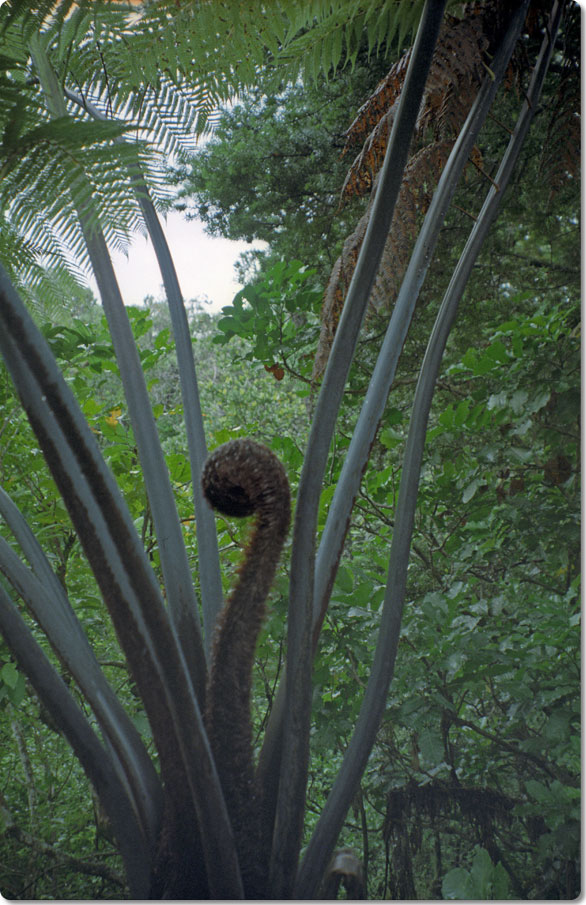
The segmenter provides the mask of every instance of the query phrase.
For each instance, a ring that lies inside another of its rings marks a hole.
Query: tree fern
[[[293,4],[159,2],[134,12],[116,4],[58,3],[29,14],[21,0],[15,0],[5,24],[7,54],[1,62],[9,103],[0,108],[6,185],[0,203],[15,225],[5,244],[13,247],[30,235],[32,254],[51,254],[53,242],[65,259],[67,248],[83,261],[83,239],[97,276],[126,393],[156,528],[167,602],[112,474],[49,350],[0,266],[0,347],[104,598],[147,714],[158,755],[165,803],[160,824],[157,799],[142,811],[131,802],[144,786],[133,757],[119,757],[97,738],[55,670],[45,661],[12,600],[0,588],[0,623],[13,652],[94,782],[117,833],[133,895],[175,898],[242,897],[241,873],[222,792],[201,716],[206,672],[200,629],[183,633],[183,613],[198,619],[191,576],[140,365],[104,239],[122,243],[129,229],[154,212],[144,199],[156,181],[158,151],[180,148],[173,138],[174,128],[194,124],[188,81],[196,83],[202,108],[238,89],[264,60],[290,60],[292,73],[302,51],[306,73],[353,62],[354,40],[365,30],[372,51],[407,32],[419,4],[314,0],[293,16]],[[353,472],[346,486],[343,471],[325,528],[340,513],[341,532],[315,560],[319,495],[338,411],[397,198],[445,4],[427,0],[397,114],[380,144],[385,157],[372,209],[357,260],[318,400],[298,491],[291,568],[286,681],[280,683],[265,735],[257,775],[263,789],[263,835],[270,842],[255,854],[269,869],[269,895],[277,898],[313,896],[359,782],[380,723],[397,650],[428,405],[453,311],[477,248],[476,239],[435,331],[424,363],[402,477],[377,651],[361,713],[339,773],[298,871],[309,755],[312,658],[349,513],[370,449],[425,270],[457,178],[471,149],[478,118],[486,114],[521,27],[528,0],[515,11],[465,127],[460,131],[442,186],[431,203],[411,289],[405,280],[347,457]],[[48,565],[35,554],[29,568],[18,562],[9,544],[0,543],[2,569],[62,651],[70,637],[76,648],[69,656],[72,671],[84,670],[84,643],[53,577],[48,582],[51,610],[47,615],[40,577]],[[109,743],[117,737],[112,716],[98,699],[102,686],[90,702]],[[110,122],[89,122],[88,91]],[[523,115],[527,123],[538,104],[539,84]],[[483,209],[478,221],[480,234],[495,212]],[[40,81],[29,80],[28,49]],[[127,753],[141,751],[126,730]],[[555,30],[553,16],[540,66]],[[181,338],[192,351],[185,318]],[[167,290],[174,277],[162,266]],[[15,537],[23,525],[11,519]]]

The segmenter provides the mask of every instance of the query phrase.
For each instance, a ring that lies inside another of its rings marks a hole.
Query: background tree
[[[213,134],[201,149],[170,174],[170,184],[182,186],[174,206],[203,221],[211,234],[250,241],[254,238],[268,242],[268,267],[272,259],[289,261],[297,259],[317,269],[322,281],[326,279],[335,261],[338,246],[355,212],[345,217],[336,216],[340,202],[340,191],[348,163],[342,156],[345,132],[350,122],[349,110],[356,110],[389,66],[383,57],[368,58],[365,46],[352,69],[343,69],[333,80],[321,76],[315,81],[275,87],[272,71],[261,72],[256,86],[244,94],[220,116]],[[244,256],[243,271],[257,258],[264,259],[267,253],[252,252]]]

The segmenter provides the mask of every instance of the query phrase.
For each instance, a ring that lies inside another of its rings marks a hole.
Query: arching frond
[[[4,57],[0,58],[0,125],[5,179],[0,190],[0,207],[8,213],[15,230],[33,241],[41,256],[63,257],[65,247],[82,268],[88,262],[75,210],[81,204],[101,225],[107,240],[116,247],[125,246],[129,232],[141,224],[141,217],[125,167],[136,154],[147,186],[160,198],[163,187],[161,159],[193,149],[198,137],[211,128],[220,103],[233,97],[243,87],[254,83],[260,66],[272,65],[279,78],[313,77],[353,62],[365,39],[370,52],[406,39],[418,21],[424,0],[343,0],[335,4],[321,0],[236,3],[232,0],[164,0],[138,5],[116,0],[44,0],[33,7],[25,0],[13,0],[1,24]],[[29,57],[28,42],[39,34],[50,65],[66,91],[88,101],[109,119],[127,124],[108,133],[103,124],[89,123],[82,107],[69,104],[70,118],[48,124],[50,118]],[[136,147],[128,155],[113,139],[121,135]],[[382,135],[373,152],[377,158],[387,139]]]
[[[66,246],[55,243],[50,254],[40,255],[38,247],[29,239],[23,238],[3,216],[0,220],[0,258],[14,282],[18,285],[27,306],[33,314],[63,310],[65,300],[79,295],[79,283],[83,281],[83,274],[68,257]]]
[[[56,259],[76,274],[89,263],[76,211],[81,210],[100,225],[110,245],[124,248],[130,233],[143,224],[130,173],[134,170],[159,200],[167,190],[163,178],[162,160],[194,147],[197,137],[209,130],[220,101],[232,95],[240,84],[254,79],[256,69],[266,57],[269,44],[277,51],[286,23],[281,11],[263,13],[263,4],[253,1],[243,11],[233,2],[155,3],[135,10],[126,3],[83,0],[75,5],[66,0],[31,6],[22,0],[14,0],[0,21],[2,52],[0,59],[0,173],[0,208],[12,225],[12,245],[20,234],[22,249],[12,260],[29,262],[24,269],[31,276],[30,255],[33,249],[38,263]],[[97,123],[78,105],[68,104],[69,117],[53,121],[32,64],[28,43],[39,35],[47,60],[68,93],[89,101],[112,122]],[[14,275],[21,288],[24,273]],[[124,134],[127,145],[114,141]]]

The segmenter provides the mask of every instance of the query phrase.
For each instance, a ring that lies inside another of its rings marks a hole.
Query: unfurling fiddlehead
[[[266,612],[266,600],[290,522],[290,497],[288,480],[283,466],[268,448],[250,439],[239,439],[228,442],[215,450],[205,464],[202,475],[203,492],[211,505],[225,515],[242,517],[256,513],[256,522],[240,568],[237,583],[218,620],[214,643],[206,703],[205,723],[235,835],[246,897],[262,898],[265,893],[267,851],[261,851],[260,810],[260,793],[255,780],[250,704],[252,672],[256,643]]]

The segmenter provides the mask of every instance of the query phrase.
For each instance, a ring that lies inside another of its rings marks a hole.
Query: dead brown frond
[[[427,211],[437,182],[453,145],[452,141],[438,141],[419,150],[407,164],[392,223],[384,248],[378,273],[372,289],[369,302],[375,310],[388,309],[396,297],[406,269],[420,218]],[[353,233],[346,239],[341,254],[334,265],[324,295],[321,317],[321,329],[312,376],[315,381],[324,371],[347,293],[370,218],[371,207],[374,197],[374,189],[368,208],[359,221]]]
[[[392,225],[387,238],[376,279],[372,289],[369,302],[376,311],[389,308],[396,298],[407,267],[421,217],[425,215],[432,200],[433,193],[454,142],[445,140],[436,142],[423,148],[415,154],[406,167]]]
[[[425,213],[454,139],[460,130],[476,94],[485,68],[484,55],[489,43],[483,32],[483,19],[474,13],[464,20],[450,18],[442,28],[432,63],[414,135],[411,157],[406,168],[392,224],[377,277],[370,298],[370,304],[377,310],[391,306],[397,294],[410,254],[420,216]],[[361,109],[346,134],[347,141],[344,153],[356,142],[363,141],[363,146],[350,167],[341,194],[341,203],[373,192],[385,155],[410,57],[409,50],[390,70]],[[362,242],[368,225],[371,209],[370,205],[345,243],[340,257],[334,266],[324,296],[320,337],[314,363],[313,378],[318,378],[323,373]]]
[[[484,54],[488,46],[488,38],[483,34],[482,21],[476,16],[460,21],[452,20],[451,24],[445,26],[440,33],[429,75],[417,125],[417,134],[422,139],[428,129],[436,139],[440,140],[458,133],[476,96],[480,81],[485,71]]]
[[[371,191],[374,179],[383,162],[390,134],[398,106],[398,101],[395,101],[391,107],[383,113],[364,143],[362,150],[355,159],[347,175],[342,189],[341,198],[341,206],[351,197],[361,197]]]
[[[382,115],[393,106],[401,91],[411,55],[411,50],[408,50],[391,68],[389,72],[379,83],[370,98],[363,104],[354,120],[346,132],[346,145],[343,152],[344,155],[351,146],[363,141],[377,124]]]

